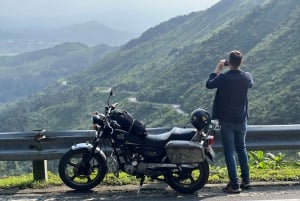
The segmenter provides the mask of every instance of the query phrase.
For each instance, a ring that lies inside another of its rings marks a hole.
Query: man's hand
[[[223,69],[224,68],[224,64],[225,60],[220,60],[215,69],[214,73],[219,74]]]

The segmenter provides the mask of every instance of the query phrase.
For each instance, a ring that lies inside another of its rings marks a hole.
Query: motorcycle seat
[[[171,140],[179,140],[188,141],[192,139],[196,132],[196,129],[192,128],[185,128],[173,127],[171,130],[160,134],[149,134],[144,138],[145,145],[149,145],[157,147],[163,147]]]

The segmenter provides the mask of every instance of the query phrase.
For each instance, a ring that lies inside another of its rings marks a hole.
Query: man
[[[240,65],[242,64],[242,54],[238,51],[235,50],[230,52],[229,57],[229,61],[224,60],[220,60],[215,69],[214,73],[210,74],[205,86],[209,89],[217,89],[213,105],[212,119],[218,119],[221,127],[220,131],[221,133],[226,165],[230,182],[223,190],[224,192],[231,193],[240,193],[242,188],[250,188],[249,168],[248,163],[248,157],[246,147],[247,117],[248,119],[248,89],[253,86],[253,80],[251,74],[240,69]],[[237,153],[239,164],[240,164],[242,181],[240,186],[237,173],[237,167],[235,153]],[[229,68],[227,72],[220,73],[227,64]]]

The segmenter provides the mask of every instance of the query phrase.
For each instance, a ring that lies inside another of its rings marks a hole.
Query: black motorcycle
[[[120,170],[141,179],[139,190],[142,187],[145,177],[164,181],[172,188],[181,193],[193,193],[203,187],[207,182],[209,175],[209,167],[208,162],[213,162],[215,154],[211,146],[214,140],[214,129],[215,125],[211,122],[209,114],[204,109],[198,109],[193,112],[191,116],[191,123],[196,128],[185,128],[175,127],[162,133],[155,133],[155,129],[145,129],[145,125],[140,121],[133,118],[127,111],[123,110],[117,109],[117,104],[110,104],[110,98],[114,95],[111,89],[104,115],[96,111],[93,115],[93,124],[97,134],[91,143],[80,143],[72,146],[70,150],[60,159],[59,166],[59,173],[60,177],[65,184],[73,189],[84,191],[88,190],[98,185],[102,181],[109,170],[117,175]],[[110,156],[107,158],[108,152],[107,147],[110,147]]]

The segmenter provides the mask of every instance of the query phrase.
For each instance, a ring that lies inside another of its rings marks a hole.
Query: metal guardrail
[[[64,131],[40,131],[16,132],[0,133],[0,160],[3,161],[47,160],[58,159],[74,144],[88,141],[91,141],[95,135],[95,130],[66,130]],[[295,149],[300,149],[300,124],[294,125],[248,125],[247,142],[247,146],[248,150],[272,150]],[[148,132],[151,134],[156,134],[166,132],[172,128],[167,127],[160,128],[148,128]],[[219,152],[222,148],[220,140],[221,138],[219,131],[216,131],[214,149]]]
[[[247,138],[246,142],[248,150],[289,150],[300,149],[300,124],[294,124],[292,125],[249,125],[247,128]],[[220,133],[217,131],[215,138],[217,143],[213,146],[216,151],[218,151],[222,149],[220,138],[221,138]]]
[[[91,140],[95,135],[95,131],[91,130],[49,131],[39,130],[41,131],[18,132],[0,133],[0,161],[32,161],[33,169],[33,176],[35,181],[39,181],[41,180],[48,181],[47,166],[47,160],[58,159],[65,153],[69,150],[72,145],[74,144]]]
[[[75,144],[92,140],[95,135],[95,130],[67,130],[65,131],[41,131],[19,132],[0,133],[0,161],[33,161],[33,170],[34,174],[38,174],[43,170],[41,174],[43,176],[36,176],[35,179],[39,180],[39,178],[44,179],[47,171],[44,160],[49,160],[58,159],[69,150],[71,146]],[[247,142],[247,150],[277,150],[300,149],[300,124],[293,125],[248,125]],[[223,150],[222,149],[220,132],[217,129],[215,137],[215,143],[213,147],[216,152]],[[172,128],[167,127],[161,128],[148,128],[149,133],[156,134],[166,132]]]
[[[77,130],[55,131],[46,131],[42,130],[40,131],[16,132],[0,133],[0,161],[22,161],[43,160],[47,160],[58,159],[65,153],[69,150],[72,145],[83,142],[90,141],[95,135],[95,130]]]

